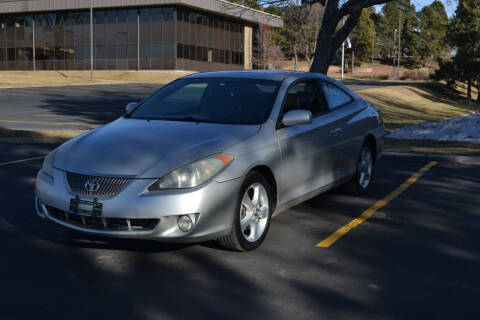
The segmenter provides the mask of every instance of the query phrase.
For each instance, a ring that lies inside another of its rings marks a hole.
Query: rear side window
[[[289,88],[284,105],[283,110],[283,114],[293,110],[310,110],[313,116],[317,115],[325,111],[325,107],[314,82],[312,81],[308,81],[306,82],[300,82],[295,84]]]
[[[331,111],[342,106],[352,101],[352,99],[350,95],[348,95],[345,91],[334,85],[328,82],[322,80],[321,85],[321,86],[328,104]]]

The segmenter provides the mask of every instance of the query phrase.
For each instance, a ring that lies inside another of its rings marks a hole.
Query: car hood
[[[158,178],[182,165],[210,155],[221,152],[230,146],[258,132],[260,126],[219,124],[153,120],[142,120],[121,118],[109,124],[86,133],[71,140],[59,147],[55,155],[54,166],[61,170],[83,174],[106,176],[125,176],[143,178]]]

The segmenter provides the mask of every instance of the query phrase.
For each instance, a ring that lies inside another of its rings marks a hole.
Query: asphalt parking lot
[[[127,103],[142,100],[161,88],[162,84],[120,84],[81,86],[24,88],[0,89],[0,127],[19,130],[49,130],[78,129],[90,129],[109,122],[117,118],[123,114]],[[345,83],[353,90],[359,90],[377,87],[386,84],[382,82],[351,82]],[[388,85],[396,85],[393,81]]]
[[[113,85],[72,86],[64,87],[47,87],[0,89],[0,127],[9,129],[26,130],[81,129],[90,129],[114,120],[123,114],[127,103],[143,100],[161,87],[161,84],[117,84]]]
[[[444,162],[434,163],[426,160],[383,157],[377,164],[374,185],[365,197],[354,197],[335,192],[324,194],[281,214],[273,220],[267,239],[257,251],[245,253],[223,251],[213,242],[196,245],[175,245],[146,241],[116,240],[87,236],[46,222],[35,216],[33,202],[34,178],[41,165],[41,158],[55,145],[0,143],[1,210],[0,217],[0,241],[2,250],[0,298],[0,319],[60,319],[110,318],[155,319],[183,318],[284,319],[445,319],[480,318],[477,303],[480,296],[480,167],[456,165]],[[345,234],[327,247],[316,246],[343,227],[350,226]],[[373,215],[359,225],[357,220],[368,212]]]

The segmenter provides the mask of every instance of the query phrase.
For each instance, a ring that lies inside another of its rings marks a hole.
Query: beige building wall
[[[244,69],[252,69],[252,65],[253,45],[253,40],[252,35],[253,37],[253,32],[252,27],[248,26],[245,26],[244,29]]]

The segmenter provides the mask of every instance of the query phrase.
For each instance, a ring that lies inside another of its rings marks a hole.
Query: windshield
[[[239,124],[251,125],[264,123],[268,118],[277,93],[280,82],[251,79],[210,79],[183,79],[175,81],[161,89],[145,101],[132,113],[130,117],[136,119],[163,120]]]

